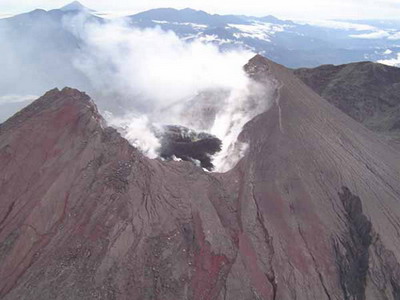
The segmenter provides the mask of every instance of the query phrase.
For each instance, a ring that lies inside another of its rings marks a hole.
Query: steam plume
[[[231,51],[222,53],[216,46],[198,41],[186,42],[182,40],[172,32],[165,32],[158,28],[141,30],[133,28],[121,22],[113,22],[105,24],[91,24],[84,26],[73,26],[75,33],[77,28],[84,28],[79,34],[85,41],[85,47],[73,64],[88,77],[95,92],[94,97],[107,112],[106,118],[111,125],[117,127],[126,138],[150,157],[155,158],[159,143],[154,131],[168,124],[187,126],[193,129],[205,131],[215,135],[223,141],[222,151],[213,159],[217,171],[226,171],[233,167],[242,155],[245,147],[237,142],[237,138],[244,124],[256,115],[266,109],[268,104],[267,97],[269,90],[254,83],[244,72],[243,67],[253,54],[246,51]],[[76,19],[69,22],[77,22]]]

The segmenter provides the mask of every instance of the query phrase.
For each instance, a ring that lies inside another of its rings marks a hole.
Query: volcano
[[[244,67],[251,78],[262,83],[267,78],[277,83],[274,104],[266,111],[247,123],[238,140],[248,144],[247,152],[233,169],[225,173],[209,173],[188,161],[165,161],[147,158],[120,136],[115,129],[107,127],[90,97],[75,89],[52,90],[0,125],[0,298],[5,299],[337,299],[400,299],[400,153],[381,138],[316,94],[288,69],[258,55]]]
[[[88,8],[83,5],[78,1],[74,1],[66,5],[59,9],[62,11],[71,11],[88,12],[93,12],[95,11]]]

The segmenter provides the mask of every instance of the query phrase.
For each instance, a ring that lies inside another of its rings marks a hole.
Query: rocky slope
[[[261,82],[268,77],[279,84],[274,105],[245,126],[239,140],[249,142],[248,153],[233,170],[223,174],[207,173],[189,162],[166,162],[146,159],[113,129],[104,127],[102,119],[88,96],[74,89],[53,90],[0,126],[0,298],[7,299],[400,299],[400,154],[375,135],[315,94],[287,69],[256,55],[245,68],[250,75]]]
[[[362,123],[372,130],[384,133],[389,136],[395,137],[400,141],[400,68],[369,62],[362,62],[338,66],[330,65],[324,65],[316,68],[310,69],[305,68],[296,70],[295,74],[320,95],[344,112],[356,120]]]

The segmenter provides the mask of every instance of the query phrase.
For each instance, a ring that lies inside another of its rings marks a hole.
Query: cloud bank
[[[398,52],[397,57],[389,59],[381,60],[378,61],[378,63],[386,64],[387,65],[391,66],[400,67],[400,52],[399,54]]]

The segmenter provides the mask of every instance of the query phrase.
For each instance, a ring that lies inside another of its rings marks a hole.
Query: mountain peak
[[[200,13],[209,15],[208,13],[202,10],[198,10],[188,7],[187,8],[181,9],[178,11],[185,12],[196,13]]]
[[[66,5],[61,8],[60,9],[60,10],[67,11],[92,11],[92,10],[86,7],[78,1],[74,1]]]
[[[0,134],[7,129],[13,128],[18,125],[35,116],[37,116],[44,111],[49,110],[58,110],[67,107],[74,107],[75,114],[83,113],[87,111],[90,111],[96,119],[101,119],[96,106],[89,96],[85,93],[73,88],[66,87],[61,90],[57,88],[51,90],[47,92],[41,97],[33,102],[0,125]]]
[[[234,169],[225,173],[207,173],[188,162],[150,160],[142,155],[113,129],[102,126],[101,118],[87,95],[74,89],[52,90],[0,127],[0,227],[0,299],[46,299],[56,291],[59,296],[69,295],[71,299],[108,299],[117,293],[121,298],[146,299],[152,294],[164,299],[254,299],[258,294],[260,299],[331,299],[338,298],[357,299],[397,299],[400,279],[400,242],[398,238],[400,216],[399,153],[374,134],[329,104],[298,79],[291,70],[258,55],[250,61],[249,66],[258,68],[258,84],[266,83],[268,93],[259,100],[271,101],[270,108],[245,125],[242,137],[248,146],[242,159]],[[184,128],[168,127],[176,147],[186,135]],[[198,141],[196,136],[189,135],[189,142]],[[49,274],[55,274],[57,280],[49,280]],[[377,287],[374,280],[384,278]]]
[[[253,78],[258,78],[262,76],[265,76],[266,72],[268,72],[271,61],[268,59],[259,54],[256,54],[253,58],[249,60],[249,61],[244,67],[245,70],[248,75]]]

